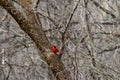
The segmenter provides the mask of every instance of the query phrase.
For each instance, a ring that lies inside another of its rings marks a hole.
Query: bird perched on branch
[[[54,54],[60,55],[59,51],[56,46],[53,45],[52,48],[51,48]]]

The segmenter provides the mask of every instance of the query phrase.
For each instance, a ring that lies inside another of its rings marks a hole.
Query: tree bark
[[[31,12],[32,6],[32,2],[29,0],[19,0],[19,2],[22,6],[24,10],[25,8],[25,12],[27,17],[26,19],[21,12],[15,8],[13,4],[8,0],[1,0],[0,3],[1,6],[14,18],[19,25],[21,29],[25,31],[31,38],[35,43],[38,48],[44,56],[47,63],[51,69],[53,73],[57,79],[58,80],[71,80],[70,72],[69,71],[65,69],[65,67],[60,58],[51,51],[51,44],[48,40],[44,32],[43,31],[42,26],[39,20],[37,15],[35,13]]]

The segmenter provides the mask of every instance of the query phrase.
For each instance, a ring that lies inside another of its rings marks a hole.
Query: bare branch
[[[98,24],[107,25],[116,25],[120,24],[120,22],[114,21],[115,22],[111,21],[110,21],[108,22],[94,22],[94,24]]]
[[[113,51],[119,48],[120,48],[120,45],[107,49],[105,49],[97,53],[100,54],[107,52]]]
[[[102,10],[107,14],[109,14],[114,18],[116,18],[116,16],[110,11],[104,8],[97,2],[93,0],[91,0],[94,4],[95,6],[100,8]]]
[[[64,49],[64,48],[66,37],[65,38],[66,33],[70,26],[69,25],[75,12],[79,5],[80,1],[81,0],[79,0],[76,5],[74,9],[73,10],[72,14],[71,14],[69,19],[65,27],[65,30],[62,34],[62,42],[63,42],[61,50],[62,52]],[[62,54],[61,53],[61,55],[62,55]]]

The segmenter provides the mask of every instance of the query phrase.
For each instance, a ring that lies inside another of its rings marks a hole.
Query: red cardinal
[[[53,45],[52,48],[53,53],[58,54],[59,56],[59,51],[56,47],[56,46]]]

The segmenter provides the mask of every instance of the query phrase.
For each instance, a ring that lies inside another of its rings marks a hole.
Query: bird
[[[51,48],[53,53],[59,55],[60,54],[59,51],[55,45],[53,45],[52,48]]]

